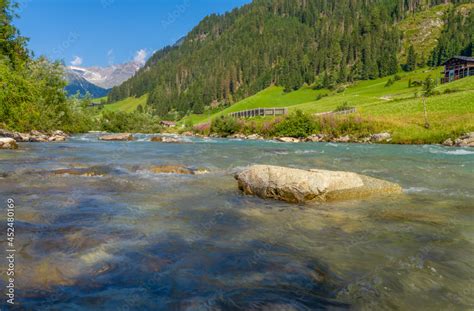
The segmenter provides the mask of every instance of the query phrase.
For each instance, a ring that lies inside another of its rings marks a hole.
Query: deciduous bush
[[[219,135],[223,137],[226,137],[233,134],[238,132],[239,130],[239,124],[235,118],[228,116],[221,116],[212,120],[211,127],[211,132]]]
[[[313,134],[318,127],[315,121],[312,116],[303,112],[298,110],[299,111],[294,112],[282,121],[276,124],[274,128],[273,134],[276,136],[280,136],[300,138],[309,136]]]

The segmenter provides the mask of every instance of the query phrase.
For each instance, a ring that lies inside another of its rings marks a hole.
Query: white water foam
[[[297,150],[293,153],[298,154],[323,154],[325,153],[324,150]]]
[[[474,153],[474,151],[467,150],[463,149],[451,150],[430,149],[429,153],[438,154],[457,155],[473,155]]]

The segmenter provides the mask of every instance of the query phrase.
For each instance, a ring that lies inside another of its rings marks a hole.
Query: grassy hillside
[[[108,111],[121,112],[126,112],[128,113],[133,112],[137,109],[140,104],[143,107],[147,106],[146,105],[148,95],[144,95],[144,96],[138,98],[130,97],[112,104],[108,104],[104,106],[104,109]]]
[[[272,86],[221,111],[213,114],[191,115],[183,120],[191,120],[195,123],[207,122],[216,117],[238,111],[249,109],[267,107],[289,107],[290,111],[298,109],[312,113],[332,111],[338,106],[346,102],[353,106],[357,106],[374,103],[382,103],[389,100],[413,97],[415,92],[419,92],[422,88],[408,88],[409,79],[421,81],[427,76],[439,77],[441,69],[437,68],[432,70],[423,69],[410,73],[403,73],[399,74],[401,80],[397,81],[390,87],[385,87],[388,80],[394,78],[393,76],[375,80],[361,81],[347,87],[341,92],[324,89],[316,90],[310,87],[306,86],[296,91],[289,93],[285,93],[282,87]],[[317,99],[322,95],[329,95],[318,100]]]
[[[410,73],[399,74],[400,79],[390,86],[386,86],[389,79],[394,80],[394,76],[368,81],[361,81],[347,87],[344,91],[316,90],[306,87],[291,93],[284,93],[282,88],[273,86],[228,108],[216,113],[208,115],[194,115],[187,117],[183,121],[192,120],[194,124],[207,122],[218,116],[241,110],[263,107],[288,107],[290,111],[301,110],[311,114],[332,111],[344,103],[357,108],[357,116],[377,124],[379,129],[393,132],[395,142],[406,143],[438,142],[447,137],[474,130],[474,77],[467,78],[447,84],[439,85],[436,89],[440,94],[427,98],[428,115],[431,126],[430,130],[424,129],[424,116],[421,96],[421,87],[408,87],[409,81],[423,81],[428,75],[439,79],[441,68],[436,68],[431,70],[423,69]],[[316,100],[319,94],[326,94],[329,96]],[[445,94],[446,90],[451,91]]]

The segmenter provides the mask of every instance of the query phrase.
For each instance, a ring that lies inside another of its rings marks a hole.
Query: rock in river
[[[238,181],[239,187],[245,194],[252,195],[256,195],[262,198],[276,199],[293,203],[302,203],[314,201],[325,201],[361,198],[373,195],[383,195],[401,193],[402,189],[399,185],[382,180],[350,172],[344,172],[320,170],[305,170],[282,167],[262,165],[255,165],[237,174],[235,177]]]
[[[160,166],[155,166],[150,168],[149,170],[154,173],[157,174],[169,174],[190,175],[194,175],[195,173],[192,169],[179,165],[164,165]]]
[[[133,135],[128,133],[123,133],[125,134],[117,134],[107,135],[99,137],[99,140],[108,141],[133,141],[134,139]]]
[[[150,139],[151,142],[158,142],[172,144],[180,144],[185,143],[184,141],[177,138],[172,137],[160,136],[155,136]]]
[[[11,138],[0,138],[0,149],[17,149],[18,147],[17,143],[16,143],[15,139]]]
[[[276,138],[277,141],[287,143],[297,143],[301,141],[300,139],[291,137],[280,137]]]

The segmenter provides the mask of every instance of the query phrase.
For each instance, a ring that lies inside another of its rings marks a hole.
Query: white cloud
[[[79,66],[83,63],[83,59],[81,57],[77,56],[76,55],[72,61],[71,60],[71,65],[75,66]]]
[[[145,49],[140,49],[142,50],[137,51],[134,58],[134,62],[138,63],[142,65],[144,65],[145,64],[148,53],[147,52]]]

